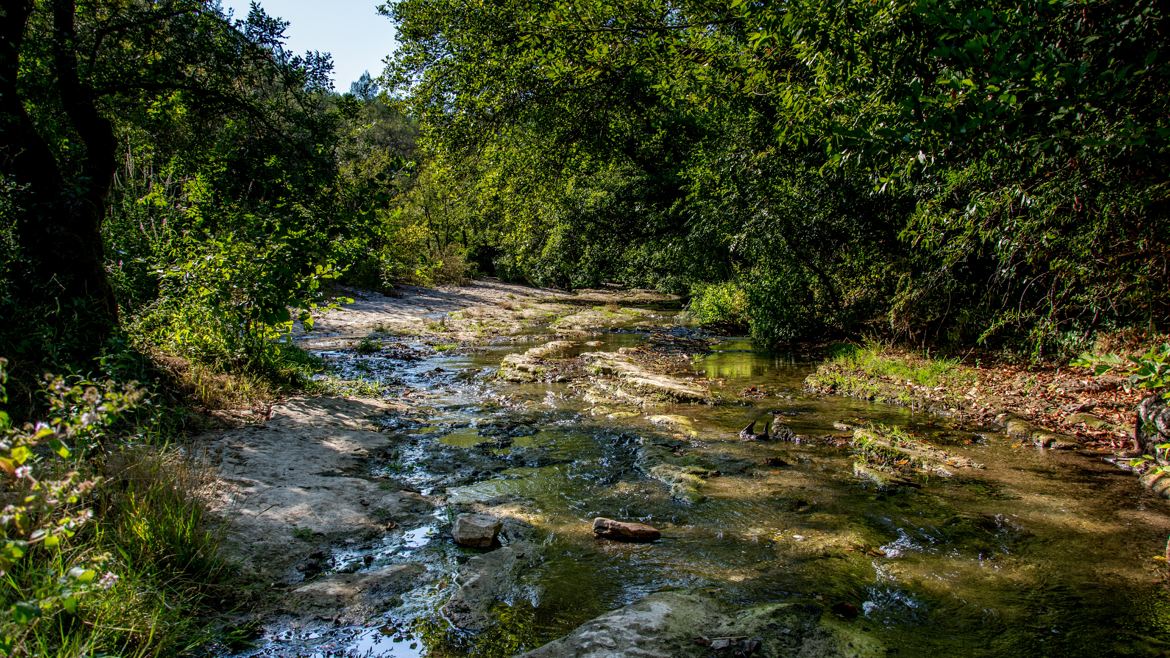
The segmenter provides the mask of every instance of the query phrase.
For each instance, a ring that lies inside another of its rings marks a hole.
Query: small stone
[[[477,548],[488,548],[493,545],[502,526],[502,521],[495,517],[484,514],[463,514],[456,519],[452,533],[455,542],[462,546]]]
[[[657,541],[661,536],[661,531],[649,525],[639,523],[618,521],[602,517],[594,519],[593,530],[596,537],[619,541],[643,543]]]

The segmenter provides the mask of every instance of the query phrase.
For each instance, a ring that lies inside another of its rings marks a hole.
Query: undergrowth
[[[152,656],[181,654],[209,639],[214,616],[233,607],[239,588],[226,586],[235,576],[219,552],[219,531],[207,516],[198,491],[205,484],[206,470],[171,444],[194,418],[165,380],[170,368],[153,366],[147,358],[116,350],[101,361],[99,367],[127,384],[71,376],[48,378],[39,396],[42,401],[28,423],[13,421],[2,409],[5,398],[0,385],[0,493],[5,508],[0,520],[0,656]],[[134,374],[149,376],[146,386],[128,379]],[[0,359],[0,384],[6,374]]]
[[[913,406],[922,405],[922,389],[930,389],[935,397],[942,395],[944,404],[949,402],[948,398],[959,395],[976,381],[975,375],[955,359],[897,351],[875,342],[868,342],[863,345],[846,344],[834,346],[830,358],[820,365],[806,380],[806,385],[812,390],[874,401]]]

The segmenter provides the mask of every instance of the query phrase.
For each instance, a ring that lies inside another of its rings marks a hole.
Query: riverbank
[[[843,395],[878,402],[902,405],[936,414],[949,415],[975,426],[992,426],[1009,430],[1008,421],[1015,418],[1037,427],[1036,436],[1025,434],[1022,424],[1014,435],[1027,439],[1042,440],[1041,429],[1081,447],[1099,452],[1127,451],[1132,437],[1134,410],[1144,394],[1126,388],[1124,379],[1114,376],[1094,377],[1087,369],[1070,367],[970,364],[944,358],[932,358],[889,347],[869,346],[844,346],[811,373],[806,382],[809,390],[822,394]]]

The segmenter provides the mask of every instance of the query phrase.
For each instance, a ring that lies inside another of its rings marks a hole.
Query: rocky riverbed
[[[227,547],[247,578],[264,592],[261,605],[239,623],[258,627],[248,646],[219,648],[219,655],[536,656],[801,655],[805,656],[1094,654],[1162,655],[1170,612],[1159,555],[1170,527],[1166,505],[1110,466],[1081,453],[1031,450],[994,430],[902,408],[802,392],[813,363],[689,330],[673,298],[642,291],[587,291],[574,295],[481,281],[465,288],[403,290],[400,298],[353,291],[354,302],[327,314],[299,342],[326,362],[332,388],[360,393],[284,400],[263,421],[205,438],[204,449],[219,478],[206,494],[227,528]],[[753,420],[759,433],[745,440],[741,431]]]

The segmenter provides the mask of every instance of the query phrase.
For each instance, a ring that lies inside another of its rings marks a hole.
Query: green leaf
[[[15,446],[11,452],[11,457],[14,462],[19,465],[23,464],[32,457],[32,451],[26,446]]]
[[[49,442],[49,445],[55,454],[64,459],[68,458],[71,454],[71,452],[64,442],[59,439],[55,438]]]
[[[91,583],[96,579],[97,575],[96,571],[92,569],[85,569],[81,567],[75,567],[69,571],[69,575],[81,584],[87,584]]]
[[[19,625],[28,625],[42,614],[39,606],[33,603],[22,601],[12,606],[10,610],[13,621]]]

